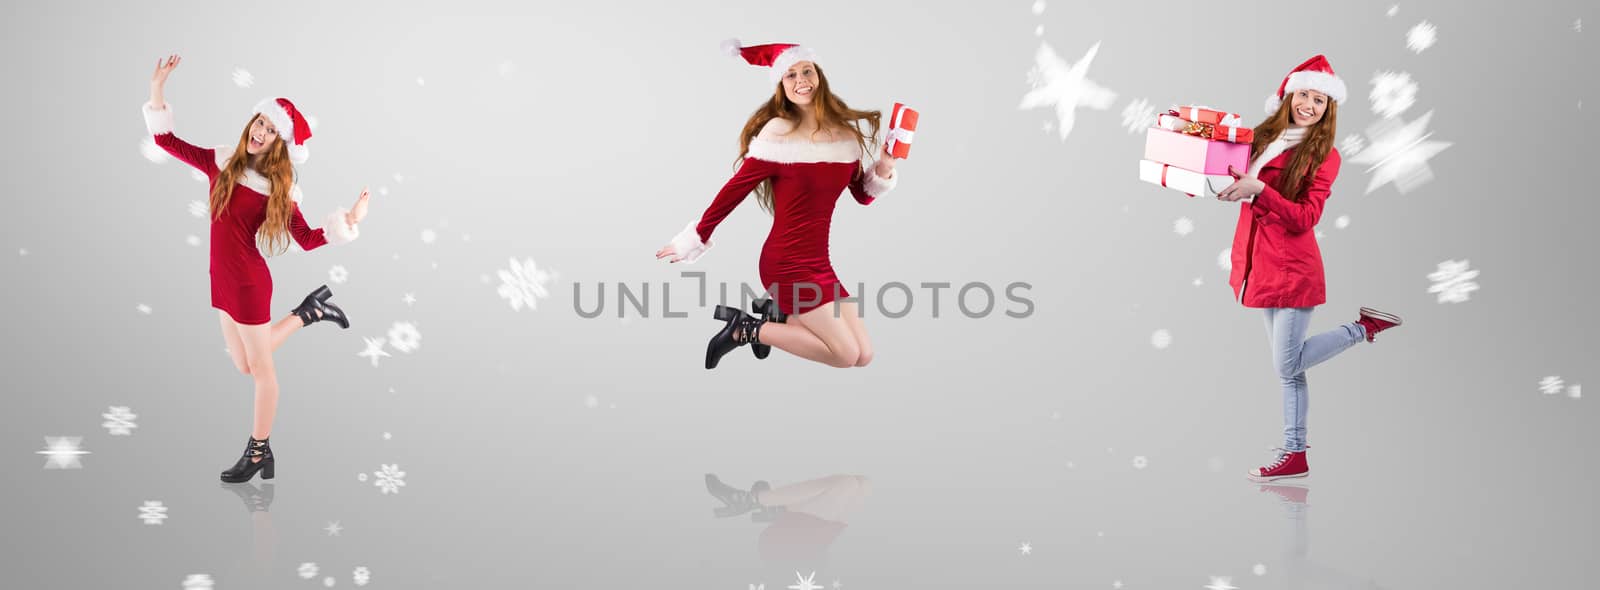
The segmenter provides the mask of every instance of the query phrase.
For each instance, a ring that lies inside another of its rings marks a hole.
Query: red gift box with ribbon
[[[1242,126],[1242,119],[1238,114],[1215,110],[1202,106],[1183,106],[1175,109],[1178,117],[1189,121],[1213,125]]]
[[[890,156],[901,159],[907,158],[918,122],[919,112],[898,102],[893,105],[885,140]]]

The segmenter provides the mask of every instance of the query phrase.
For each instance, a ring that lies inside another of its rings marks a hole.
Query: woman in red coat
[[[1320,54],[1296,67],[1267,101],[1268,119],[1254,129],[1250,170],[1231,170],[1238,180],[1217,195],[1222,201],[1250,200],[1241,209],[1231,252],[1230,285],[1243,306],[1263,309],[1272,352],[1283,393],[1285,443],[1273,463],[1250,470],[1249,477],[1261,481],[1300,477],[1310,473],[1306,457],[1306,423],[1308,396],[1306,371],[1365,339],[1370,343],[1380,331],[1401,324],[1399,317],[1363,307],[1355,321],[1307,338],[1306,334],[1313,308],[1326,302],[1323,266],[1314,230],[1340,168],[1340,156],[1334,146],[1337,106],[1346,96],[1346,87]]]
[[[271,325],[270,303],[273,283],[260,249],[276,254],[286,251],[291,238],[304,250],[353,240],[358,236],[357,223],[366,215],[368,195],[364,190],[351,210],[340,209],[327,216],[324,228],[311,229],[299,210],[300,190],[295,181],[293,164],[305,161],[307,152],[303,142],[312,135],[304,118],[287,98],[268,99],[259,103],[235,146],[202,148],[182,140],[173,133],[174,117],[164,98],[164,83],[182,59],[175,55],[158,62],[151,81],[150,101],[143,107],[146,124],[156,144],[175,157],[205,174],[209,180],[211,300],[220,315],[221,328],[231,359],[240,372],[252,376],[255,386],[254,423],[248,446],[234,466],[220,474],[223,482],[246,482],[259,472],[265,480],[275,476],[275,458],[268,440],[276,412],[278,388],[272,354],[295,330],[323,319],[348,328],[348,321],[342,310],[328,301],[332,293],[325,285],[312,292],[290,315]]]
[[[765,358],[773,346],[806,359],[840,368],[867,366],[873,354],[858,307],[833,271],[829,256],[829,232],[835,205],[846,190],[863,206],[888,193],[896,185],[895,160],[884,146],[873,164],[862,163],[878,131],[880,112],[852,110],[832,93],[811,49],[788,43],[742,47],[732,40],[723,47],[753,65],[768,67],[774,92],[750,118],[741,133],[741,166],[698,220],[690,224],[656,253],[656,258],[691,264],[712,246],[710,238],[717,225],[754,190],[758,200],[775,218],[760,256],[760,277],[772,300],[756,301],[756,318],[736,308],[719,305],[713,316],[726,324],[708,343],[705,368],[714,368],[723,355],[749,343],[758,358]],[[863,120],[871,130],[862,131]]]

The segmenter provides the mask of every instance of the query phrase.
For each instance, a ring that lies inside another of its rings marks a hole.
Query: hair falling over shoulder
[[[1336,131],[1338,102],[1330,100],[1321,119],[1307,129],[1305,137],[1293,151],[1274,189],[1289,200],[1296,202],[1301,201],[1301,188],[1306,185],[1307,177],[1320,167],[1333,147]],[[1286,96],[1276,111],[1254,129],[1251,150],[1252,158],[1263,151],[1266,147],[1291,125],[1292,100]]]
[[[853,135],[860,146],[863,154],[872,154],[881,120],[881,111],[853,110],[842,100],[832,93],[828,80],[821,67],[814,65],[819,80],[812,103],[819,130],[844,130]],[[781,118],[798,124],[802,119],[801,106],[789,101],[784,91],[781,81],[770,98],[751,115],[741,132],[739,158],[741,162],[749,150],[750,144],[768,122],[775,118]],[[773,211],[772,188],[770,180],[760,183],[755,192],[759,203],[769,213]],[[864,131],[861,125],[864,120],[868,126]]]
[[[290,195],[294,180],[294,172],[285,141],[280,138],[272,142],[272,146],[262,155],[255,170],[269,181],[270,187],[266,209],[266,217],[257,234],[258,243],[271,255],[280,254],[288,250],[289,236],[288,227],[294,206]],[[220,219],[223,210],[228,206],[234,191],[234,186],[245,173],[249,165],[250,156],[247,151],[251,125],[256,121],[253,116],[241,134],[232,156],[221,170],[211,189],[209,211],[213,220]]]

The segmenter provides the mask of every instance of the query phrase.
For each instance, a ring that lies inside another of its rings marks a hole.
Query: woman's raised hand
[[[361,221],[366,215],[368,210],[368,203],[370,198],[370,194],[368,189],[364,187],[356,202],[346,216],[347,225],[355,225]]]
[[[875,166],[875,171],[878,177],[883,178],[888,178],[892,176],[897,159],[890,152],[888,141],[884,141],[881,146],[880,153]]]
[[[165,108],[163,89],[169,75],[181,63],[182,57],[174,54],[164,59],[158,59],[151,81],[151,105],[158,110]]]

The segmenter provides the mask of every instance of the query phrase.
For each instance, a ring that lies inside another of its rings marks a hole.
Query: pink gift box
[[[1249,144],[1210,140],[1153,127],[1147,130],[1147,138],[1144,158],[1150,160],[1209,175],[1227,174],[1230,164],[1242,172],[1248,169]]]

